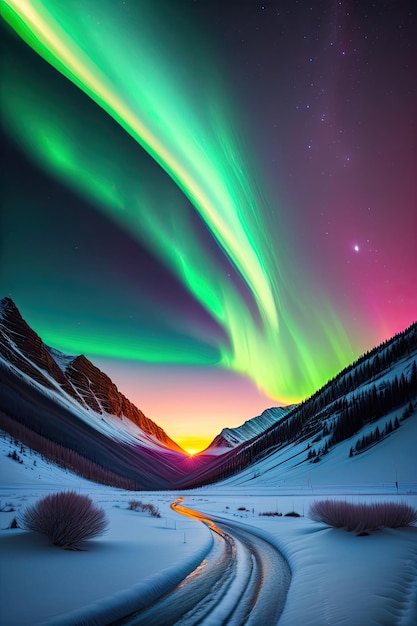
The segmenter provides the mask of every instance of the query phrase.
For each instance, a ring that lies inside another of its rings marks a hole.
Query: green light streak
[[[352,357],[348,342],[330,306],[321,300],[317,314],[311,300],[307,306],[297,298],[297,284],[280,263],[265,220],[265,204],[255,187],[240,152],[239,142],[224,118],[221,96],[207,84],[205,95],[187,99],[186,57],[179,52],[176,58],[155,35],[151,20],[146,22],[148,3],[138,3],[144,12],[143,24],[135,24],[135,33],[111,3],[101,2],[100,29],[86,17],[98,9],[98,4],[87,0],[81,4],[8,0],[2,14],[17,33],[39,54],[105,110],[144,148],[187,196],[221,248],[239,272],[252,295],[260,318],[255,320],[243,298],[224,275],[218,261],[202,249],[189,219],[189,209],[173,184],[165,184],[162,190],[140,168],[140,162],[105,129],[82,119],[82,113],[75,115],[60,93],[48,94],[48,88],[16,65],[6,72],[3,85],[5,114],[11,133],[39,164],[90,201],[159,256],[222,327],[228,336],[229,344],[213,346],[220,355],[219,364],[249,376],[270,395],[282,401],[293,402],[312,393]],[[156,362],[208,363],[213,355],[201,355],[185,339],[181,349],[155,344],[110,348],[88,333],[71,339],[61,335],[62,344],[51,334],[44,336],[59,347],[105,355]]]
[[[263,318],[274,328],[278,328],[278,318],[269,278],[261,266],[262,251],[250,245],[246,223],[239,217],[232,193],[237,183],[245,191],[244,197],[251,198],[251,191],[247,186],[242,168],[236,168],[225,177],[230,164],[227,155],[233,153],[233,146],[226,146],[225,168],[220,159],[225,152],[224,142],[217,142],[214,135],[207,141],[208,135],[203,132],[193,110],[180,95],[175,79],[176,68],[160,66],[155,60],[159,57],[160,42],[155,42],[146,32],[136,33],[131,48],[128,44],[129,37],[126,33],[128,23],[119,24],[112,14],[101,24],[99,37],[94,37],[94,31],[86,29],[84,17],[90,3],[83,3],[78,26],[77,5],[73,5],[72,20],[67,25],[69,10],[56,2],[22,2],[9,0],[5,17],[21,36],[44,58],[82,89],[120,123],[122,127],[134,137],[171,176],[192,202],[214,235],[245,279],[253,294]],[[140,71],[129,71],[133,48],[138,54]],[[256,211],[256,207],[247,203],[246,211]],[[231,189],[223,183],[228,179]],[[227,130],[223,130],[222,136],[227,137]],[[121,81],[121,67],[125,76]],[[96,7],[91,3],[92,13]],[[109,55],[109,40],[112,49]]]
[[[76,332],[69,333],[53,331],[47,327],[42,331],[43,339],[45,343],[65,352],[69,352],[76,355],[87,352],[86,347],[88,347],[88,353],[97,356],[155,363],[190,365],[216,365],[217,361],[214,351],[209,349],[205,350],[191,341],[187,341],[185,337],[180,340],[167,342],[166,338],[160,339],[142,334],[138,337],[122,337],[109,335],[108,328],[98,329],[96,323],[92,321],[91,326],[83,329],[77,328]]]

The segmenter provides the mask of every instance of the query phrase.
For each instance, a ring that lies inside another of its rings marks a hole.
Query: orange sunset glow
[[[91,355],[96,365],[109,375],[123,394],[127,397],[151,419],[164,429],[169,436],[173,440],[190,455],[195,455],[207,448],[214,438],[226,427],[231,428],[239,426],[247,420],[259,415],[267,408],[278,405],[276,401],[257,389],[252,381],[233,372],[218,368],[190,366],[154,366],[150,364],[145,365],[132,362],[98,358]]]
[[[192,436],[177,438],[175,440],[178,445],[186,451],[190,456],[194,456],[209,446],[213,438],[196,437]]]

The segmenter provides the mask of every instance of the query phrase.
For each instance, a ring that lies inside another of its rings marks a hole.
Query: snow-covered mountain
[[[196,469],[191,478],[193,484],[211,483],[226,480],[228,484],[241,484],[277,486],[290,483],[309,485],[319,475],[321,481],[334,482],[335,478],[342,484],[348,484],[353,470],[385,467],[385,471],[379,475],[379,481],[392,480],[401,466],[403,479],[416,482],[417,474],[417,456],[414,451],[417,438],[417,323],[370,351],[344,370],[307,400],[291,409],[277,422],[253,438],[218,456],[213,455],[211,463]],[[374,464],[365,463],[364,458],[373,456]],[[369,476],[369,482],[378,481],[378,476]],[[357,482],[367,482],[363,477]]]
[[[21,435],[42,449],[55,445],[52,457],[58,458],[62,457],[64,465],[68,459],[68,449],[74,453],[79,464],[92,463],[104,470],[132,481],[137,487],[158,488],[180,479],[188,469],[186,454],[158,425],[148,418],[121,393],[107,375],[94,366],[85,356],[70,356],[45,345],[37,334],[26,324],[11,298],[4,298],[0,303],[0,392],[1,400],[0,427],[17,436]]]
[[[205,451],[202,454],[215,455],[222,454],[252,439],[263,432],[283,418],[288,412],[294,408],[294,404],[284,407],[272,407],[262,412],[262,414],[246,421],[240,426],[233,428],[225,428],[215,438]]]
[[[135,489],[187,488],[225,480],[238,484],[250,483],[274,486],[289,481],[308,484],[312,477],[331,475],[343,482],[355,468],[372,467],[363,461],[368,457],[378,457],[373,467],[387,467],[386,475],[394,476],[393,464],[411,480],[417,476],[415,445],[417,438],[417,323],[361,357],[303,403],[292,407],[269,409],[237,428],[224,429],[205,452],[190,459],[161,429],[123,396],[108,377],[83,356],[70,356],[45,345],[37,334],[28,326],[11,300],[5,297],[0,303],[0,427],[30,448],[92,480]]]
[[[69,397],[80,407],[89,413],[102,416],[101,422],[105,422],[104,416],[115,416],[122,422],[130,421],[141,430],[130,430],[130,437],[145,437],[147,443],[151,441],[158,445],[162,444],[176,451],[183,452],[179,447],[160,427],[147,417],[122,394],[108,376],[91,363],[84,355],[74,356],[65,354],[44,344],[41,339],[28,325],[23,319],[11,298],[4,298],[0,303],[0,354],[6,363],[12,366],[44,388],[53,392],[62,398]],[[118,423],[112,434],[116,438],[128,436],[120,434],[127,430]],[[107,428],[98,423],[97,427],[109,432]]]

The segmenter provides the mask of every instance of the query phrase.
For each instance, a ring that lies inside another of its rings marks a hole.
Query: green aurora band
[[[199,56],[187,43],[187,33],[178,34],[175,40],[162,36],[159,22],[151,13],[151,2],[137,2],[144,17],[133,33],[130,23],[114,3],[86,1],[82,3],[9,0],[3,4],[2,14],[11,27],[42,57],[96,102],[142,147],[169,176],[173,180],[163,187],[152,180],[121,144],[115,145],[109,130],[94,124],[86,134],[86,121],[74,112],[60,93],[48,93],[48,88],[16,63],[9,63],[3,79],[3,107],[10,134],[38,164],[96,206],[145,245],[169,267],[224,331],[228,341],[214,347],[218,355],[217,364],[248,376],[272,397],[283,402],[298,401],[316,390],[352,358],[352,351],[341,324],[323,295],[297,299],[297,278],[285,269],[270,235],[272,225],[268,222],[266,204],[242,155],[244,149],[229,122],[227,102],[221,96],[215,67],[207,69],[202,60],[197,72],[204,72],[204,89],[197,89],[188,58]],[[72,339],[48,335],[47,339],[65,349],[152,362],[213,363],[213,354],[199,354],[191,340],[174,353],[150,342],[134,342],[129,349],[117,346],[117,336],[105,345],[91,337]],[[253,307],[227,277],[217,258],[202,247],[189,218],[190,203],[243,281],[253,302]]]

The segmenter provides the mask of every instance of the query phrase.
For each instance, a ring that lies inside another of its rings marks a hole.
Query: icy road
[[[201,564],[176,587],[145,610],[118,623],[128,625],[177,626],[240,626],[244,624],[248,626],[273,626],[277,624],[283,609],[291,577],[287,562],[273,546],[263,539],[255,535],[246,527],[184,507],[182,503],[183,498],[179,498],[171,506],[176,512],[199,520],[209,526],[214,534],[213,548]]]

